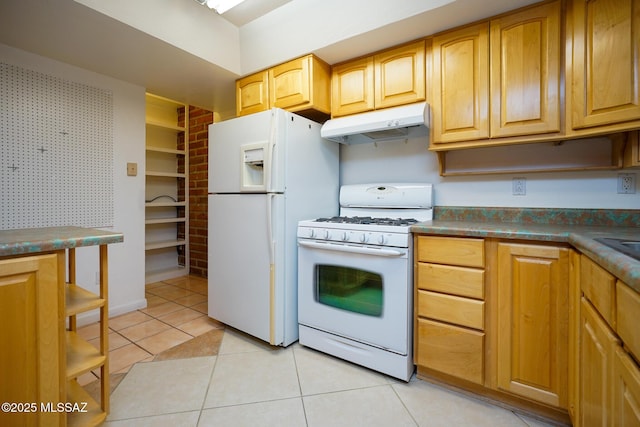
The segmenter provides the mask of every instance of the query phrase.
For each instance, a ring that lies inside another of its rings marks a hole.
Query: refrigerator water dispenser
[[[245,144],[240,147],[241,155],[241,166],[242,170],[241,177],[241,191],[254,192],[266,191],[266,176],[265,169],[268,164],[268,142],[261,143]]]

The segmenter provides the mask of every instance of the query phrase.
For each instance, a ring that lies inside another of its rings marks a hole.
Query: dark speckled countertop
[[[571,245],[583,253],[638,292],[640,292],[640,262],[593,239],[603,237],[640,240],[640,210],[594,210],[572,209],[516,208],[480,208],[436,207],[434,211],[434,220],[413,225],[412,232],[442,235],[512,239],[566,243]]]
[[[20,229],[6,230],[0,230],[0,257],[11,256],[33,253],[48,252],[78,247],[108,244],[123,242],[124,238],[123,233],[105,231],[97,229],[79,227],[67,226],[65,227],[55,227]]]

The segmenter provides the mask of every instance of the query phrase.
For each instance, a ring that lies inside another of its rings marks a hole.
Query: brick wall
[[[190,106],[189,111],[189,208],[190,274],[207,277],[207,247],[208,195],[208,125],[213,123],[213,112],[196,107]]]

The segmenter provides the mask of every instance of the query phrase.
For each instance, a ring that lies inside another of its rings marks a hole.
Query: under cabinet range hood
[[[329,120],[321,127],[321,136],[332,141],[344,144],[356,144],[403,139],[427,135],[430,114],[429,105],[425,102],[378,110]]]

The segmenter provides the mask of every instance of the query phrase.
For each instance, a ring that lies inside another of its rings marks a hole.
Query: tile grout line
[[[300,399],[302,406],[303,413],[305,421],[305,425],[308,426],[309,423],[307,415],[307,412],[304,400],[304,396],[302,391],[302,387],[300,379],[300,371],[299,371],[295,348],[291,348],[294,364],[296,371],[296,375],[298,383],[298,386],[300,394]]]

